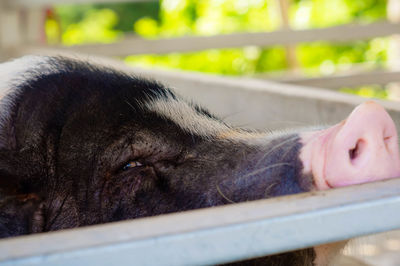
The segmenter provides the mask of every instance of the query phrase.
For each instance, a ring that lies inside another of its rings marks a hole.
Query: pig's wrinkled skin
[[[0,106],[0,238],[142,217],[316,190],[320,190],[400,176],[400,167],[396,130],[390,116],[378,105],[370,101],[358,107],[345,121],[325,130],[296,133],[258,133],[230,127],[201,107],[185,101],[158,83],[145,80],[107,68],[60,57],[27,57],[0,65],[0,89],[3,95]],[[326,265],[341,244],[333,244],[254,260],[246,263],[253,265],[259,263],[267,265]]]

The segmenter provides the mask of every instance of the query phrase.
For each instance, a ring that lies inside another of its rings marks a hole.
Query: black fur
[[[303,192],[313,189],[312,177],[301,175],[302,164],[298,156],[301,144],[297,135],[284,135],[274,138],[264,134],[253,134],[227,127],[226,136],[213,133],[208,136],[184,131],[175,118],[171,120],[161,114],[146,109],[146,103],[162,98],[183,101],[169,89],[156,82],[147,80],[106,68],[79,61],[58,57],[44,57],[42,63],[34,66],[12,81],[13,89],[5,99],[13,104],[1,104],[8,111],[0,126],[0,236],[4,237],[41,232],[161,214]],[[275,260],[278,265],[290,265],[279,263],[289,258],[304,259],[304,263],[312,261],[313,253],[306,250],[307,256],[297,256],[295,252],[288,256],[270,257],[268,262]],[[197,114],[222,124],[220,120],[201,107],[188,103]],[[127,170],[123,167],[131,160],[143,165]],[[236,134],[240,137],[228,137]]]

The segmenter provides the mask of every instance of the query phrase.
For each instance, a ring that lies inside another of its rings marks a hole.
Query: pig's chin
[[[336,125],[326,129],[317,131],[307,132],[300,134],[302,144],[302,148],[300,152],[300,158],[303,164],[303,168],[304,174],[311,174],[313,177],[316,190],[325,190],[331,188],[340,187],[376,181],[391,178],[400,177],[400,161],[397,137],[397,132],[393,121],[385,110],[379,105],[373,102],[368,102],[356,107],[347,119]]]

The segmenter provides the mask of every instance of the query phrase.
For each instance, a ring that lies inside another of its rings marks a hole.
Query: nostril
[[[323,161],[323,167],[318,168],[316,167],[320,155],[316,152],[315,161],[311,162],[311,169],[312,173],[316,173],[315,178],[316,185],[318,189],[327,189],[331,187],[339,187],[351,185],[386,179],[400,176],[400,159],[398,143],[398,136],[395,125],[388,114],[381,108],[374,104],[365,104],[356,108],[344,122],[326,130],[322,135],[323,136],[319,142],[324,151],[321,161]]]
[[[350,160],[356,159],[355,158],[357,154],[355,153],[357,153],[357,149],[356,148],[358,147],[356,147],[354,148],[349,150],[349,156]]]
[[[349,158],[352,163],[353,163],[353,161],[359,157],[365,145],[365,141],[361,139],[357,141],[357,142],[353,148],[349,149]]]
[[[392,136],[386,136],[388,137],[384,137],[384,142],[387,147],[390,142],[391,142]]]
[[[390,155],[393,151],[395,145],[396,146],[398,145],[398,141],[397,138],[393,138],[393,136],[387,136],[386,138],[385,136],[383,140],[386,151],[390,153]]]
[[[383,140],[386,150],[389,150],[390,141],[391,137],[384,137]]]

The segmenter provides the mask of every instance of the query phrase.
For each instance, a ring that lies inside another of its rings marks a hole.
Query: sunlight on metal
[[[75,229],[0,240],[0,265],[132,265],[192,265],[221,263],[282,252],[384,231],[400,228],[400,178],[387,181],[325,191],[307,193],[284,197],[192,211]]]
[[[175,52],[188,52],[212,49],[244,47],[245,46],[260,46],[264,47],[278,45],[286,45],[319,41],[346,42],[386,36],[400,33],[400,28],[398,24],[385,21],[381,21],[367,24],[348,24],[325,28],[294,30],[287,29],[268,32],[256,32],[238,33],[210,36],[189,36],[149,40],[130,35],[125,36],[124,40],[118,42],[106,44],[85,44],[67,47],[61,46],[37,45],[28,45],[17,48],[26,53],[34,53],[50,49],[57,49],[65,51],[100,55],[105,56],[124,56],[138,54],[161,54]]]
[[[6,0],[4,1],[7,6],[20,7],[42,6],[53,5],[79,4],[104,3],[122,3],[143,2],[155,2],[158,0],[67,0],[69,1],[61,0],[34,0],[36,1],[28,0]]]

